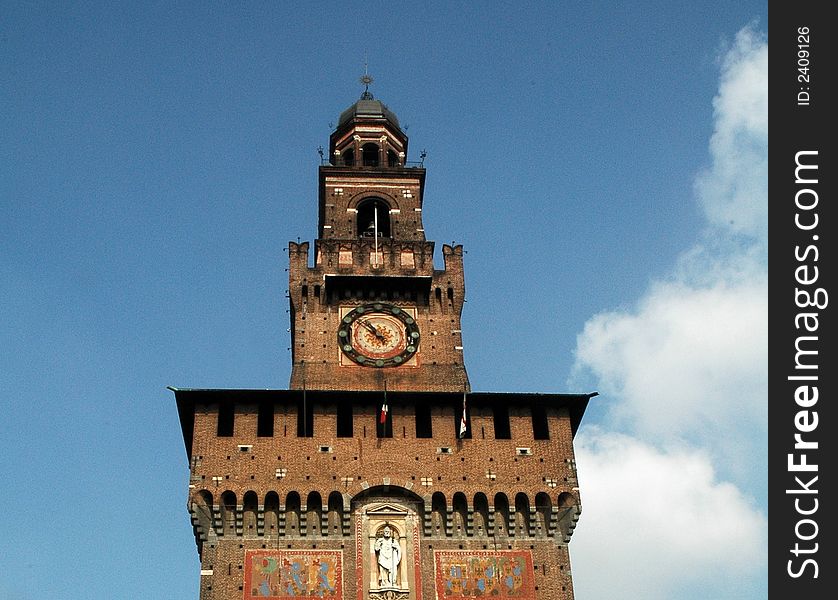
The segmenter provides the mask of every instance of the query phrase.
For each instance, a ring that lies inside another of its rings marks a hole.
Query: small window
[[[347,402],[342,402],[337,405],[336,426],[337,437],[349,438],[353,437],[353,413],[351,403]]]
[[[543,404],[535,402],[532,406],[532,421],[534,440],[546,440],[550,439],[549,432],[549,427],[546,410]]]
[[[493,416],[495,439],[511,439],[511,433],[508,407],[501,405],[495,405],[493,408]]]
[[[432,426],[431,409],[428,404],[421,403],[417,403],[415,407],[416,437],[419,438],[432,438]]]
[[[229,401],[220,403],[218,412],[217,435],[219,437],[232,437],[234,434],[234,404]]]
[[[388,409],[385,413],[380,406],[378,411],[376,411],[376,434],[378,438],[393,438],[392,419],[392,409]]]
[[[297,437],[313,437],[313,406],[311,400],[307,401],[305,392],[304,390],[297,406]]]
[[[467,408],[465,417],[466,427],[465,433],[461,437],[460,430],[461,432],[464,406],[457,406],[454,411],[454,424],[456,435],[462,439],[472,439],[470,412]]]
[[[272,437],[274,434],[274,407],[273,403],[267,402],[263,402],[258,405],[257,426],[257,437]]]

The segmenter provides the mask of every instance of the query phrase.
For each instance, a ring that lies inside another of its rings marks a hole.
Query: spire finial
[[[364,74],[359,78],[360,82],[366,87],[361,97],[362,99],[366,100],[370,100],[374,99],[373,95],[369,91],[369,85],[373,83],[374,80],[372,76],[368,74],[368,67],[366,55],[365,54],[364,69]]]

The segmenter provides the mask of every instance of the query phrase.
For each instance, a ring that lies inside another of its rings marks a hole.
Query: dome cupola
[[[360,98],[340,114],[337,127],[330,137],[329,163],[335,166],[378,168],[403,167],[406,162],[408,138],[401,128],[397,117],[384,103],[376,99],[368,89],[373,77],[365,74],[360,80],[366,87]]]

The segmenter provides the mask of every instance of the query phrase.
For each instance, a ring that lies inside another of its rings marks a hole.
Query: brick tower
[[[200,600],[328,598],[344,600],[436,600],[481,597],[524,600],[571,600],[573,593],[568,544],[580,511],[573,447],[574,436],[592,394],[472,393],[464,364],[460,320],[465,289],[462,246],[443,245],[444,268],[434,269],[434,243],[426,240],[422,219],[425,173],[424,164],[407,162],[408,140],[394,113],[368,92],[341,114],[330,140],[328,161],[319,168],[319,227],[312,257],[309,243],[289,243],[292,374],[288,390],[173,389],[191,471],[188,504],[201,564]]]

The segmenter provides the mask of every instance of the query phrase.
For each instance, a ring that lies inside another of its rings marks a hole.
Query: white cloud
[[[753,503],[764,495],[766,461],[767,399],[767,42],[751,28],[744,28],[722,59],[719,92],[714,101],[714,132],[709,145],[711,165],[696,177],[694,193],[708,220],[703,237],[680,256],[669,278],[653,283],[630,311],[608,311],[591,317],[578,337],[574,378],[592,377],[608,410],[601,430],[584,424],[577,440],[583,515],[572,544],[577,595],[583,599],[753,598],[765,569],[765,516]]]
[[[768,87],[767,75],[768,53],[765,39],[751,28],[745,28],[737,34],[735,42],[723,59],[719,91],[713,103],[715,127],[710,143],[712,166],[696,179],[696,192],[710,224],[733,232],[753,236],[764,241],[767,235],[767,179]]]
[[[698,452],[681,449],[664,453],[633,438],[588,428],[577,440],[577,459],[582,490],[582,518],[571,544],[575,588],[580,599],[640,598],[647,600],[726,598],[739,597],[757,565],[765,560],[765,519],[732,484],[717,481],[707,457]]]
[[[714,101],[715,128],[710,144],[712,167],[698,175],[696,187],[699,202],[705,207],[708,223],[703,239],[683,253],[669,279],[653,283],[631,311],[609,311],[591,317],[577,341],[575,370],[593,375],[602,394],[612,400],[609,424],[640,437],[667,442],[686,440],[710,449],[717,462],[724,458],[723,474],[747,480],[755,455],[764,454],[767,413],[767,261],[764,243],[767,218],[767,43],[748,27],[739,32],[735,42],[723,58],[719,92]]]
[[[743,444],[743,434],[761,438],[765,432],[767,383],[767,304],[764,278],[735,285],[720,282],[712,286],[695,288],[678,281],[654,285],[632,313],[605,312],[590,319],[578,339],[577,360],[592,371],[599,383],[598,389],[605,398],[615,399],[609,421],[611,425],[646,439],[655,439],[662,443],[688,440],[713,449],[716,459],[725,456],[732,474],[741,473],[753,463],[753,444]]]

